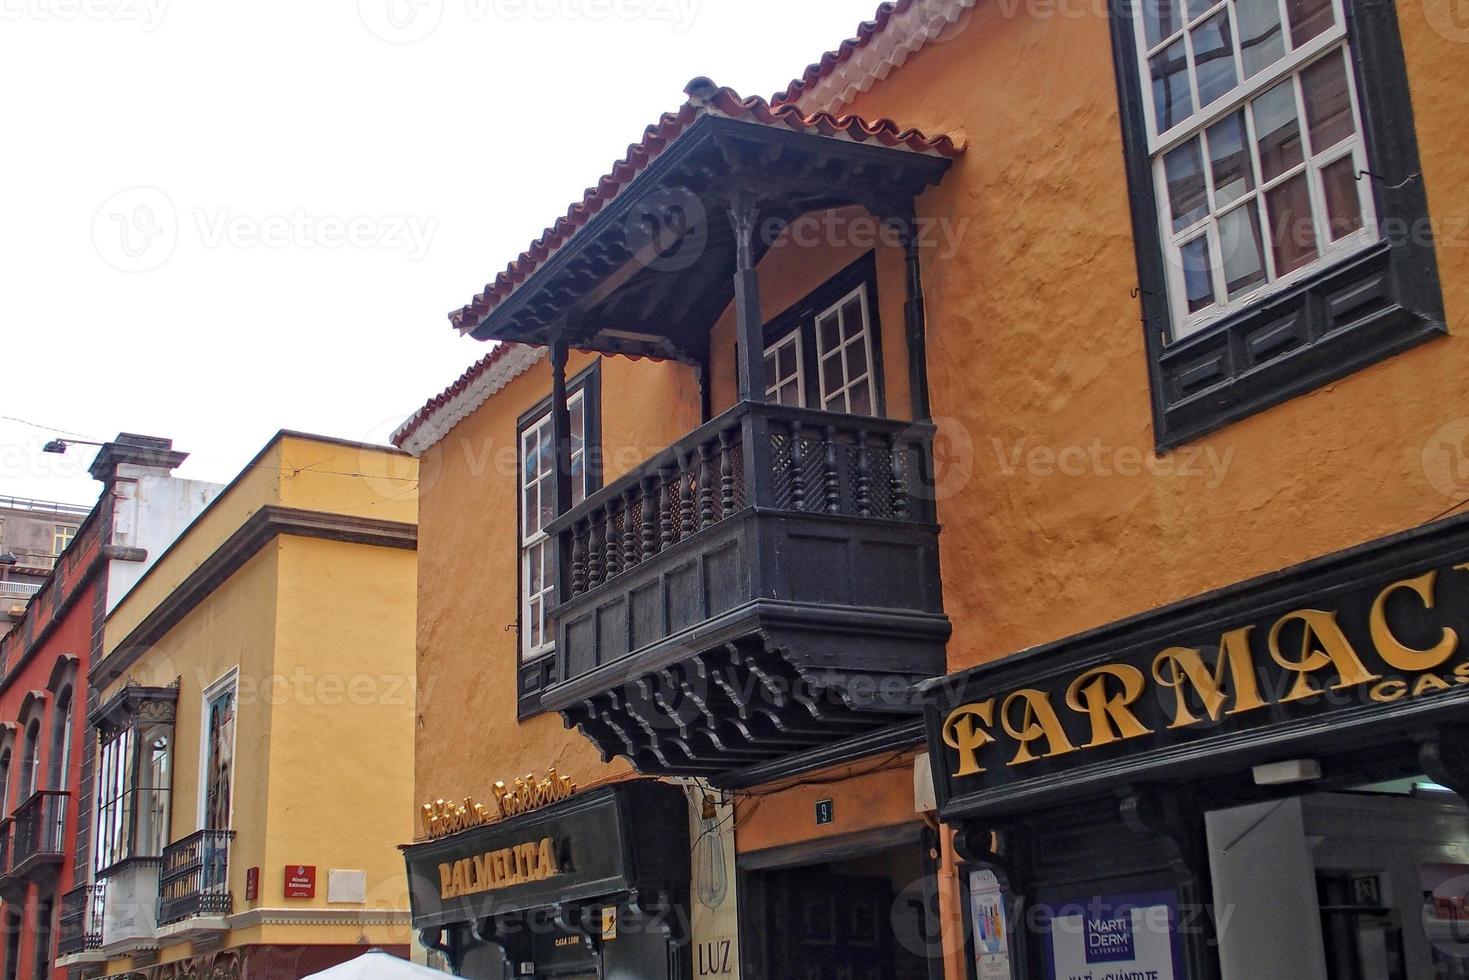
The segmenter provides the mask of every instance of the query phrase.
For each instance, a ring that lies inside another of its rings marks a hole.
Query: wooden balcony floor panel
[[[641,772],[674,776],[711,776],[767,762],[885,728],[919,713],[909,691],[911,684],[929,673],[887,673],[879,679],[858,670],[814,669],[758,632],[632,677],[561,707],[566,726],[577,729],[600,749],[605,762],[623,755]],[[865,681],[861,693],[853,689],[857,680]]]

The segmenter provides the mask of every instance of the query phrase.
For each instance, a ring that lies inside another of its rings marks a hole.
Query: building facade
[[[4,636],[22,618],[27,603],[40,589],[58,558],[78,532],[81,523],[90,512],[91,507],[25,498],[0,497],[0,604],[0,636]]]
[[[1086,5],[910,0],[891,5],[769,103],[697,79],[616,168],[452,319],[461,332],[501,345],[397,433],[424,465],[421,560],[437,579],[492,586],[420,595],[420,673],[467,696],[428,704],[419,736],[418,794],[437,820],[408,852],[417,924],[463,976],[563,975],[495,911],[527,915],[547,901],[540,874],[597,845],[639,846],[613,819],[595,843],[558,829],[586,790],[527,815],[474,809],[506,775],[553,764],[581,786],[665,781],[729,809],[738,955],[711,968],[696,929],[667,936],[667,976],[854,977],[1464,977],[1469,858],[1462,742],[1469,682],[1462,660],[1466,415],[1465,93],[1464,26],[1435,1]],[[622,976],[619,920],[642,891],[633,861],[570,901],[543,933],[582,951],[573,975]],[[477,871],[473,859],[548,841],[550,861]],[[701,835],[694,835],[688,919],[696,917]]]
[[[87,942],[58,961],[78,976],[294,978],[355,957],[372,945],[407,955],[406,897],[394,845],[408,833],[412,818],[409,787],[416,694],[413,665],[417,465],[399,451],[286,432],[276,436],[111,610],[89,681],[96,700],[86,719],[95,742],[94,844],[88,870]]]
[[[8,980],[52,978],[55,957],[83,941],[83,921],[91,824],[92,761],[87,750],[88,670],[100,647],[102,625],[109,604],[126,591],[220,488],[216,485],[174,478],[172,472],[186,457],[166,439],[126,434],[101,447],[90,472],[103,485],[99,503],[78,518],[70,506],[27,503],[11,510],[28,516],[33,525],[27,534],[7,516],[8,550],[23,557],[14,569],[35,569],[42,577],[14,629],[0,641],[0,883],[4,932],[3,976]],[[60,550],[43,571],[45,552]]]

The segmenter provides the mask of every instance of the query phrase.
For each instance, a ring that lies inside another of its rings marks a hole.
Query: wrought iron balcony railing
[[[229,888],[228,856],[230,843],[236,835],[233,831],[210,830],[200,831],[165,848],[159,873],[159,903],[158,924],[162,926],[182,921],[195,916],[221,916],[230,914],[233,909],[233,898]]]
[[[942,608],[931,472],[932,425],[745,402],[708,423],[547,526],[557,540],[560,604],[554,611],[557,649],[554,679],[541,698],[612,755],[627,755],[645,772],[711,775],[863,733],[915,713],[908,684],[942,672],[949,625]]]
[[[11,858],[11,874],[22,878],[44,868],[53,868],[64,859],[66,847],[66,820],[70,794],[65,791],[42,790],[35,793],[18,807],[14,815],[14,835]]]
[[[106,884],[104,880],[68,891],[62,897],[60,905],[57,950],[59,956],[73,955],[102,947]]]

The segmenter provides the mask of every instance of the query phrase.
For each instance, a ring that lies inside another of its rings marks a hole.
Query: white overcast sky
[[[125,430],[169,437],[192,457],[180,474],[225,482],[281,427],[376,442],[486,350],[452,331],[445,314],[466,302],[608,168],[659,114],[680,105],[687,80],[705,74],[746,94],[770,95],[874,12],[877,0],[34,0],[0,0],[0,121],[0,417],[0,494],[92,503],[99,487],[85,474],[94,450],[77,446],[64,458],[39,452],[55,432],[8,420],[12,417],[100,441]]]

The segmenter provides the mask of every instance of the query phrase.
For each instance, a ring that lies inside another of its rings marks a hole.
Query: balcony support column
[[[928,388],[926,341],[926,325],[920,256],[919,231],[916,216],[911,207],[899,217],[906,267],[905,325],[907,338],[911,405],[914,421],[927,421],[932,419]]]
[[[763,320],[755,258],[755,248],[760,209],[756,199],[744,192],[738,192],[729,206],[729,216],[736,240],[736,263],[734,296],[737,328],[738,396],[740,401],[748,403],[765,403],[766,388]],[[745,417],[742,426],[742,462],[749,503],[758,506],[771,504],[763,495],[769,493],[771,481],[761,475],[771,473],[771,450],[767,417],[757,412],[749,412]],[[759,555],[751,557],[758,563]]]
[[[549,347],[552,381],[551,421],[555,461],[553,477],[556,515],[561,517],[572,508],[571,427],[568,399],[566,371],[569,349],[563,333],[558,332],[551,340]],[[573,595],[570,577],[574,566],[569,546],[572,537],[562,535],[556,557],[555,599],[558,604],[569,600]]]

